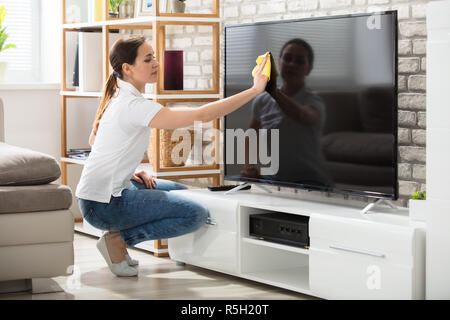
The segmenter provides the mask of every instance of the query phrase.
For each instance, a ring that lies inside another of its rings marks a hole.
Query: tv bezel
[[[397,200],[399,196],[398,173],[398,25],[397,10],[382,11],[369,13],[348,14],[341,15],[317,17],[271,21],[267,21],[251,23],[226,25],[224,28],[224,37],[225,41],[224,48],[224,97],[227,97],[226,90],[226,80],[227,60],[226,56],[227,36],[227,29],[258,25],[274,24],[323,20],[332,19],[338,19],[370,16],[375,15],[392,15],[394,19],[394,62],[393,69],[395,73],[394,78],[394,104],[392,114],[392,123],[394,139],[393,148],[393,162],[395,182],[393,186],[394,190],[393,194],[388,194],[379,192],[348,189],[338,189],[327,187],[323,187],[305,184],[301,184],[275,180],[269,180],[249,178],[232,178],[236,176],[227,176],[227,165],[224,161],[224,180],[229,181],[235,181],[291,188],[300,189],[338,194],[360,196],[371,198],[382,199]],[[226,160],[226,135],[224,135],[223,152],[223,156]],[[224,129],[226,129],[227,115],[224,118]]]

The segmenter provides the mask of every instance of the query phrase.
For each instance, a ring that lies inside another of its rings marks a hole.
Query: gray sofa
[[[69,208],[72,202],[72,196],[70,188],[53,182],[59,178],[61,172],[59,166],[55,159],[48,155],[30,150],[9,145],[1,141],[4,137],[3,122],[3,106],[0,98],[0,269],[0,293],[32,290],[32,279],[50,278],[67,275],[73,273],[74,256],[73,247],[74,225],[74,218]]]

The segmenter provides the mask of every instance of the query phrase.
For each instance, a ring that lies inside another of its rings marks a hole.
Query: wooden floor
[[[140,261],[139,276],[130,278],[118,278],[111,273],[102,257],[95,247],[96,239],[87,235],[76,232],[74,241],[75,257],[74,275],[67,277],[57,277],[52,279],[64,290],[63,292],[32,294],[28,293],[12,294],[0,294],[0,300],[5,299],[55,299],[59,300],[86,299],[138,299],[161,300],[173,299],[180,300],[187,299],[191,300],[224,299],[229,300],[248,299],[309,300],[314,298],[309,296],[232,276],[189,265],[182,267],[178,266],[169,258],[158,258],[147,252],[135,249],[129,249],[130,256]]]

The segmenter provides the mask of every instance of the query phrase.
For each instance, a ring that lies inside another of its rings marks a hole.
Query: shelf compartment
[[[244,242],[257,245],[269,247],[287,251],[298,253],[306,255],[309,255],[309,250],[303,248],[286,245],[268,241],[247,237],[245,237],[241,239]]]
[[[206,125],[202,124],[202,129],[201,137],[196,136],[200,134],[195,127],[183,128],[189,130],[189,134],[178,132],[181,136],[174,137],[179,141],[172,142],[170,135],[171,131],[152,128],[151,139],[147,152],[155,173],[164,173],[164,176],[180,175],[180,172],[184,171],[193,173],[198,172],[201,174],[211,174],[214,179],[214,183],[218,185],[220,177],[219,152],[219,140],[218,131],[220,128],[220,120],[216,119]],[[191,138],[190,145],[185,146],[178,151],[183,151],[181,159],[185,165],[180,166],[172,163],[172,149],[176,147],[179,148],[178,144],[183,143],[184,138]],[[165,100],[158,100],[161,104],[165,106],[169,103],[180,103],[175,101]],[[201,152],[201,161],[197,161],[192,152]],[[203,157],[208,150],[212,153],[210,156]],[[189,149],[189,154],[183,154],[186,152],[185,148]],[[168,151],[162,154],[163,149]],[[181,99],[180,102],[188,102]],[[199,139],[193,141],[192,139]]]
[[[93,32],[79,32],[76,30],[62,30],[62,73],[61,90],[66,96],[89,97],[95,96],[102,90],[105,79],[103,75],[106,69],[109,73],[109,61],[107,66],[103,66],[103,54],[102,50],[105,48],[110,49],[114,42],[121,36],[117,31],[105,33],[100,29]],[[78,74],[78,79],[79,91],[72,83],[74,73]]]
[[[160,63],[160,75],[156,84],[154,93],[158,95],[174,95],[187,94],[210,95],[220,95],[220,48],[219,44],[220,40],[220,24],[217,22],[194,22],[172,21],[159,21],[154,24],[153,44],[155,49],[156,60]],[[164,54],[165,50],[183,50],[184,90],[166,90],[164,87]],[[196,32],[200,34],[192,43],[190,38],[186,38],[184,33],[189,33]]]
[[[166,12],[166,8],[160,8],[161,4],[159,0],[156,0],[154,8],[154,12],[156,16],[165,17],[176,17],[180,18],[185,17],[219,17],[220,13],[220,7],[219,0],[212,0],[211,5],[207,4],[206,5],[208,13],[204,13],[205,5],[205,1],[203,1],[202,5],[195,7],[191,8],[189,2],[187,2],[186,9],[185,13],[170,13]],[[169,2],[171,0],[167,0],[167,5]],[[199,8],[201,12],[197,12]]]
[[[244,238],[240,243],[240,273],[246,278],[281,287],[310,295],[309,276],[309,255],[297,252],[282,250],[277,247],[262,245],[258,242],[249,241]]]
[[[312,295],[309,284],[309,266],[302,266],[304,267],[287,268],[273,269],[265,271],[253,272],[242,273],[243,277],[252,280],[265,283],[271,285],[294,291],[299,292],[310,295]]]
[[[179,19],[191,19],[220,18],[220,0],[211,0],[211,4],[206,4],[207,11],[203,2],[200,6],[192,6],[189,2],[185,12],[181,13],[171,13],[167,12],[166,8],[160,8],[161,5],[160,0],[153,1],[152,11],[139,15],[140,7],[139,9],[136,3],[134,10],[135,18],[116,17],[118,18],[109,17],[109,0],[103,0],[102,9],[102,17],[103,21],[72,23],[67,23],[66,18],[68,14],[69,5],[68,0],[62,0],[62,19],[63,25],[95,25],[97,26],[103,23],[114,24],[129,20],[150,19],[156,19],[161,18],[166,19],[170,18]],[[89,8],[83,8],[83,13],[79,15],[84,17],[84,19],[89,19]]]

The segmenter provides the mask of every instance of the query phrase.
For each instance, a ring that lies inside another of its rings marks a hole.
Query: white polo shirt
[[[95,140],[88,158],[84,166],[76,191],[77,198],[105,203],[109,203],[112,194],[116,197],[121,196],[123,190],[129,188],[131,184],[130,180],[141,161],[148,146],[150,135],[149,123],[163,106],[151,100],[147,100],[132,84],[118,79],[119,88],[117,97],[113,98],[101,119]]]

